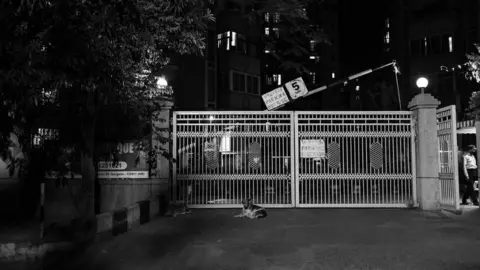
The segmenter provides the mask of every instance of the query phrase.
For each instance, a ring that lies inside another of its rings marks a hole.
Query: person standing
[[[473,204],[478,206],[479,204],[477,196],[475,196],[474,187],[474,182],[477,181],[477,165],[475,155],[477,148],[473,145],[469,145],[468,150],[465,154],[463,158],[463,169],[465,177],[466,187],[462,200],[462,205],[467,205],[467,200],[469,196]]]

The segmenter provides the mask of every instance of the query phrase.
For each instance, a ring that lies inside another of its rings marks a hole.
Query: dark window
[[[241,11],[241,5],[234,0],[228,0],[226,6],[227,10],[232,11]]]
[[[253,77],[253,93],[256,94],[260,94],[259,87],[259,78],[257,77]]]
[[[236,91],[240,91],[240,74],[235,72],[233,72],[232,75],[232,90]]]
[[[422,47],[422,41],[420,40],[412,40],[410,43],[410,51],[412,56],[417,56],[421,55]]]
[[[250,93],[256,93],[254,92],[253,83],[253,78],[255,77],[251,76],[247,76],[247,92]]]
[[[246,75],[244,74],[239,74],[239,88],[238,86],[239,91],[245,92],[246,90]]]
[[[232,48],[235,44],[236,48],[236,51],[242,54],[246,54],[246,50],[247,44],[245,36],[234,32],[231,33],[235,33],[233,36],[234,40],[232,40]]]
[[[215,76],[214,69],[208,69],[208,79],[207,83],[208,89],[208,102],[215,102]]]
[[[257,49],[256,45],[252,44],[250,44],[249,47],[249,52],[248,54],[253,57],[256,57],[257,53],[256,49],[257,51]]]
[[[433,36],[431,37],[430,38],[430,42],[431,52],[434,54],[438,54],[442,52],[441,46],[442,48],[441,40],[441,36]]]
[[[208,41],[207,45],[208,53],[208,58],[209,60],[213,60],[214,59],[215,49],[215,35],[214,31],[210,30],[208,32]]]
[[[467,45],[466,50],[467,48],[467,52],[471,52],[475,51],[476,53],[476,49],[475,44],[479,42],[478,41],[477,29],[473,29],[468,32]]]

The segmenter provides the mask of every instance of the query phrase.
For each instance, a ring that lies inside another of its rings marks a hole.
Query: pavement
[[[62,263],[42,269],[69,270],[101,269],[108,270],[157,270],[222,269],[229,270],[290,269],[313,270],[366,269],[377,270],[384,269],[461,270],[480,269],[480,257],[477,250],[480,246],[480,211],[477,207],[464,210],[460,215],[438,212],[425,212],[413,209],[268,209],[268,218],[256,220],[237,219],[232,216],[239,213],[239,209],[194,209],[192,214],[173,218],[161,217],[126,234],[94,244],[75,256],[64,256]]]

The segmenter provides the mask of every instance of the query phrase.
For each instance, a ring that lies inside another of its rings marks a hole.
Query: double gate
[[[173,185],[174,199],[186,202],[193,207],[239,207],[243,198],[252,198],[255,203],[267,207],[406,207],[415,204],[415,157],[412,112],[255,112],[175,112],[173,120],[173,151],[175,159],[173,174]]]

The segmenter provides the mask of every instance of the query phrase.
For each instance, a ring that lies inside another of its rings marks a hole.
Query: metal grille
[[[439,151],[439,170],[440,192],[440,202],[442,207],[446,209],[455,210],[459,210],[459,191],[458,168],[457,144],[456,127],[457,127],[456,120],[456,109],[454,104],[437,110],[437,128]]]
[[[193,207],[239,207],[242,200],[252,196],[254,203],[269,207],[293,207],[292,195],[293,185],[292,167],[293,162],[291,156],[293,145],[293,113],[289,112],[175,112],[174,117],[173,130],[174,138],[173,143],[174,155],[177,161],[174,165],[174,193],[178,196],[177,200],[185,202]]]
[[[297,207],[404,207],[411,206],[415,201],[415,188],[414,181],[415,177],[414,138],[412,130],[412,112],[297,112],[296,117],[296,149],[304,149],[299,147],[303,140],[323,140],[327,146],[325,155],[318,154],[317,157],[302,158],[302,154],[296,155],[296,172],[297,176],[296,203]]]

